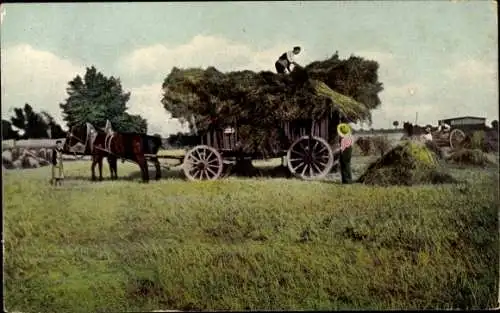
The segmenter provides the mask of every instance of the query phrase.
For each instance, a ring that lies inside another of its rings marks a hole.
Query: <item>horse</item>
[[[82,128],[78,129],[74,127],[67,132],[67,136],[63,147],[63,151],[68,154],[77,153],[85,155],[90,155],[92,158],[91,172],[92,170],[92,180],[96,180],[95,173],[95,166],[99,164],[99,180],[102,180],[102,162],[104,157],[107,158],[110,170],[111,177],[112,181],[118,178],[117,171],[117,156],[110,154],[105,155],[102,153],[98,154],[94,144],[102,141],[102,137],[106,135],[105,132],[96,130],[91,124],[87,124],[86,130]]]
[[[403,128],[407,137],[410,138],[416,138],[426,133],[425,129],[428,127],[430,127],[430,125],[425,126],[427,127],[422,127],[418,125],[413,125],[412,123],[408,122],[404,122],[403,124]]]
[[[149,182],[148,158],[154,163],[156,171],[156,180],[161,179],[161,170],[158,158],[156,155],[161,147],[162,141],[160,137],[137,133],[131,133],[108,131],[96,131],[89,122],[85,126],[73,127],[69,132],[70,141],[68,141],[68,146],[75,146],[78,142],[81,144],[85,143],[85,149],[89,149],[93,157],[92,172],[92,178],[95,179],[94,169],[96,163],[102,162],[102,158],[107,157],[109,161],[111,157],[117,159],[128,160],[138,164],[141,171],[142,181],[146,183]]]

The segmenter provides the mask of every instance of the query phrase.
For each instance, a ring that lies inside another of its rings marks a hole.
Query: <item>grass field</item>
[[[141,311],[158,309],[203,310],[287,309],[292,310],[381,309],[488,308],[497,307],[499,267],[498,192],[498,169],[453,169],[453,175],[466,181],[458,185],[395,187],[388,188],[338,184],[335,178],[327,182],[308,182],[292,179],[269,178],[255,179],[230,178],[212,182],[185,182],[174,172],[164,174],[171,178],[140,185],[136,165],[119,163],[120,181],[90,182],[89,162],[66,162],[67,181],[64,186],[55,188],[48,185],[50,168],[4,172],[5,284],[5,306],[9,311],[40,312]],[[355,176],[369,160],[355,158]],[[105,178],[110,177],[105,164]]]

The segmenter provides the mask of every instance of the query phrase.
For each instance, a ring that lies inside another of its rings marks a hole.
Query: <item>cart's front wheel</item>
[[[288,167],[292,174],[306,180],[318,179],[323,178],[330,172],[334,162],[334,154],[328,142],[319,137],[303,136],[295,141],[288,150],[287,155],[287,159]]]
[[[203,145],[199,145],[188,151],[184,157],[183,168],[185,175],[189,180],[215,180],[219,178],[223,171],[223,160],[221,154],[215,149],[209,146]]]

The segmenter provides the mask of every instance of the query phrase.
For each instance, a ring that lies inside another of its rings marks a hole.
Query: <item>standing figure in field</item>
[[[425,130],[425,134],[424,134],[420,137],[425,141],[433,141],[433,137],[431,132],[431,128],[430,127],[426,127]]]
[[[299,46],[295,46],[292,51],[289,51],[282,54],[275,63],[276,71],[280,74],[284,74],[287,69],[289,74],[291,72],[290,65],[292,65],[293,64],[295,66],[299,65],[295,62],[295,55],[297,55],[300,53],[301,49]]]
[[[340,164],[341,176],[342,184],[348,184],[352,183],[351,159],[352,157],[352,146],[354,141],[352,137],[351,127],[350,127],[346,118],[342,115],[340,118],[340,123],[337,127],[337,132],[339,136],[340,140]]]
[[[63,165],[63,151],[62,142],[63,141],[60,140],[56,141],[56,147],[53,149],[52,154],[52,173],[51,184],[57,185],[61,185],[64,178]]]
[[[443,134],[449,132],[451,128],[450,125],[449,125],[443,121],[441,121],[439,122],[438,131]]]

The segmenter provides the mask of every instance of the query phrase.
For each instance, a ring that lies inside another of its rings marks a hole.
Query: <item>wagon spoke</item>
[[[310,177],[314,176],[313,173],[313,171],[312,166],[309,166],[309,175]]]
[[[296,172],[303,166],[305,167],[307,165],[303,162],[302,162],[297,165],[298,166],[293,167],[293,171]]]
[[[318,173],[321,173],[322,172],[318,167],[316,164],[317,163],[314,163],[312,164],[315,169],[316,169]]]
[[[209,160],[211,157],[212,156],[214,155],[212,151],[207,151],[209,152],[208,156],[207,154],[205,160]]]
[[[315,150],[319,143],[318,141],[315,141],[315,143],[312,149],[312,151],[316,151]]]
[[[305,148],[304,146],[301,142],[299,145],[301,149],[302,147],[302,150],[306,150],[306,146]]]
[[[326,150],[327,150],[327,148],[323,146],[322,146],[320,150],[317,152],[318,154]]]
[[[304,155],[306,154],[295,150],[292,150],[293,153],[298,155],[302,157],[306,156]]]
[[[207,165],[207,168],[209,168],[216,171],[216,173],[219,168],[219,166],[215,165]]]
[[[203,174],[203,171],[198,169],[196,173],[198,174],[194,177],[200,180],[204,179],[202,178]]]
[[[302,171],[301,176],[305,176],[304,175],[308,166],[306,165],[305,165]]]
[[[303,160],[302,158],[294,158],[289,160],[292,162],[300,161],[304,161]]]
[[[202,178],[203,180],[203,174],[205,174],[206,178],[209,179],[209,178],[206,168],[202,170],[201,180]]]
[[[318,160],[315,164],[319,163],[323,168],[327,166],[326,165],[327,163],[322,162]]]
[[[207,167],[206,170],[211,173],[214,177],[218,174],[217,173],[211,169],[209,168],[211,167]],[[207,178],[209,178],[208,175],[207,173]]]
[[[198,157],[198,161],[201,161],[202,159],[202,158],[199,151],[197,150],[195,150],[196,153]]]
[[[192,174],[191,175],[193,178],[197,178],[199,171],[197,168],[194,168],[194,170]]]
[[[218,159],[214,159],[212,160],[207,162],[208,164],[219,163],[219,160]]]
[[[192,155],[191,153],[190,158],[194,160],[196,164],[197,163],[201,161],[199,158],[197,158],[193,153]]]

